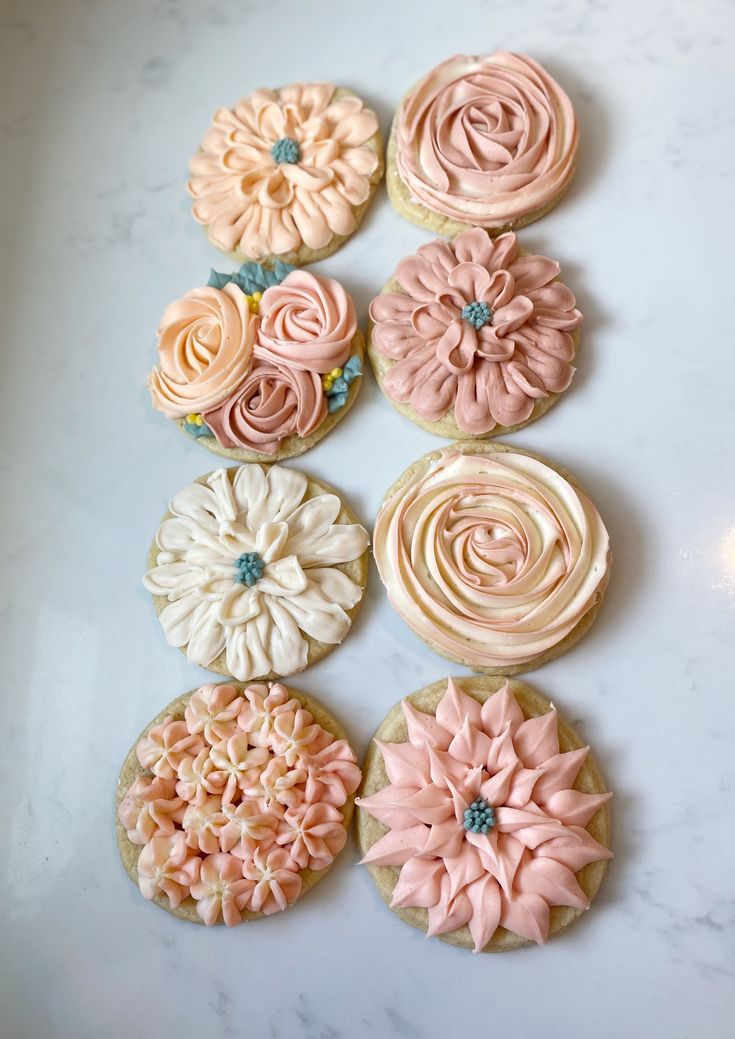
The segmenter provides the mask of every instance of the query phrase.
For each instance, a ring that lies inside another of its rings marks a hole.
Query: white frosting
[[[308,646],[305,635],[325,644],[341,643],[351,624],[347,611],[361,601],[362,589],[335,566],[359,558],[370,543],[366,530],[356,523],[335,523],[342,504],[335,494],[322,494],[304,502],[308,479],[298,471],[276,465],[266,468],[253,464],[240,467],[232,478],[225,468],[211,473],[205,485],[192,483],[170,502],[171,515],[158,526],[156,566],[145,574],[144,583],[149,592],[169,599],[159,617],[170,645],[186,648],[188,661],[207,667],[225,650],[227,670],[240,681],[270,674],[289,675],[306,667]],[[236,561],[245,553],[258,553],[265,565],[261,578],[251,587],[236,581]]]

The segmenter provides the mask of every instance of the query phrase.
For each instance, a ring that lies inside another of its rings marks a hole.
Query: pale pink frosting
[[[128,790],[120,805],[119,818],[126,830],[129,839],[133,844],[145,845],[155,836],[167,836],[175,831],[175,824],[182,821],[184,810],[184,802],[176,793],[176,785],[173,779],[165,779],[140,775]]]
[[[542,944],[548,936],[549,907],[557,905],[585,909],[590,905],[574,874],[587,863],[612,857],[584,828],[612,794],[585,794],[571,788],[590,748],[560,753],[555,710],[526,720],[507,683],[482,705],[450,680],[434,716],[418,710],[405,700],[402,704],[408,731],[406,743],[378,743],[390,784],[357,803],[389,829],[368,851],[362,862],[402,867],[390,901],[393,907],[420,907],[428,909],[428,935],[437,935],[467,925],[477,952],[484,948],[500,925],[525,938]],[[464,829],[464,812],[478,797],[494,809],[496,824],[485,834]]]
[[[593,501],[556,471],[537,458],[512,451],[478,455],[447,449],[438,457],[426,456],[414,466],[410,479],[383,503],[374,527],[374,557],[392,605],[415,632],[444,654],[481,668],[513,666],[533,661],[562,642],[599,600],[609,565],[609,537]]]
[[[258,343],[263,356],[269,356],[292,367],[325,374],[342,365],[347,361],[357,328],[355,309],[351,297],[339,283],[333,279],[300,270],[291,272],[282,282],[267,289],[260,300]]]
[[[230,397],[237,388],[249,369],[255,335],[256,322],[251,314],[246,296],[238,286],[231,282],[220,289],[209,286],[193,290],[167,307],[161,319],[158,332],[159,365],[149,376],[148,384],[154,406],[171,418],[176,418],[213,409]]]
[[[354,208],[366,201],[370,193],[370,178],[380,164],[377,154],[365,145],[378,131],[377,117],[354,95],[334,100],[335,86],[326,83],[296,84],[277,90],[259,89],[230,109],[218,109],[197,155],[191,161],[192,178],[187,186],[194,199],[192,211],[196,220],[207,227],[210,239],[223,250],[237,251],[254,260],[298,250],[303,244],[312,249],[323,249],[335,235],[349,235],[355,228]],[[300,155],[297,163],[276,162],[272,154],[273,144],[287,137],[299,144]]]
[[[480,227],[461,232],[450,244],[436,239],[399,263],[395,276],[402,291],[379,294],[372,302],[369,314],[375,323],[371,338],[379,353],[394,362],[386,372],[383,385],[388,396],[399,403],[408,403],[421,418],[435,422],[453,408],[458,427],[471,434],[485,434],[499,425],[512,426],[529,418],[537,401],[567,388],[573,376],[574,343],[571,334],[583,319],[568,288],[557,280],[559,264],[541,255],[520,255],[517,237],[509,232],[494,240]],[[462,316],[463,308],[473,303],[486,304],[491,319],[479,329]]]
[[[545,208],[559,196],[572,178],[578,138],[577,122],[570,100],[551,76],[533,60],[520,54],[498,52],[488,57],[456,56],[435,67],[413,90],[401,106],[397,129],[397,170],[413,199],[431,210],[463,223],[497,229]]]
[[[346,830],[341,809],[361,782],[354,754],[344,740],[336,740],[279,684],[256,683],[241,693],[232,685],[207,685],[192,693],[181,720],[169,716],[143,736],[136,747],[139,762],[152,772],[138,775],[122,799],[117,814],[132,843],[143,845],[138,862],[139,886],[148,899],[165,893],[173,909],[189,895],[195,900],[198,914],[207,925],[222,919],[229,926],[240,922],[243,909],[268,914],[287,907],[301,893],[301,869],[324,870],[345,844]]]
[[[221,445],[229,449],[244,448],[267,454],[275,453],[283,439],[292,435],[306,437],[320,425],[327,413],[327,404],[319,374],[276,361],[256,346],[251,368],[234,394],[214,410],[205,412],[202,416]]]

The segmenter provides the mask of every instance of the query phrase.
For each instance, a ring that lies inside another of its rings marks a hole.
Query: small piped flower
[[[334,369],[322,377],[322,385],[328,401],[328,412],[331,414],[343,407],[346,402],[349,386],[352,382],[362,374],[361,358],[357,355],[353,355],[343,367]]]
[[[495,826],[496,820],[494,808],[488,804],[484,799],[478,798],[470,804],[468,808],[464,811],[463,821],[464,829],[473,833],[487,833]]]
[[[265,563],[261,556],[256,552],[250,552],[248,553],[243,553],[234,563],[236,573],[234,578],[237,583],[244,584],[251,588],[262,578],[265,567]]]

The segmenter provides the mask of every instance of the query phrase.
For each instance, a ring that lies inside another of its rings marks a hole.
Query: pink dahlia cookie
[[[385,903],[403,919],[433,936],[476,951],[504,951],[529,942],[544,943],[588,909],[605,873],[610,838],[609,793],[587,746],[550,703],[523,683],[479,677],[440,681],[410,696],[390,712],[377,731],[367,761],[358,816],[358,842]]]
[[[527,224],[546,213],[559,201],[573,177],[578,138],[577,122],[571,102],[557,82],[540,65],[527,56],[500,51],[488,56],[456,55],[433,69],[405,96],[397,112],[388,148],[387,182],[390,199],[397,211],[413,222],[450,236],[473,224],[484,227],[493,234]]]
[[[398,410],[426,429],[446,437],[491,437],[520,428],[543,414],[571,383],[581,314],[571,291],[560,281],[560,266],[555,260],[522,252],[515,234],[507,232],[494,240],[480,227],[459,233],[451,242],[433,241],[399,263],[394,276],[370,305],[371,325],[368,352],[382,391]]]
[[[230,108],[218,109],[196,155],[192,158],[189,191],[194,200],[191,211],[214,245],[238,259],[271,262],[277,258],[299,265],[323,258],[335,251],[358,227],[383,172],[382,143],[376,115],[353,93],[327,83],[295,83],[277,90],[259,89]]]
[[[278,683],[206,685],[173,701],[145,730],[123,765],[118,786],[117,833],[123,866],[146,898],[183,919],[212,926],[221,922],[228,926],[285,910],[322,877],[345,845],[361,770],[340,726],[316,700]],[[154,773],[156,769],[174,773],[170,777]]]
[[[361,381],[364,340],[357,323],[353,301],[339,281],[305,272],[278,261],[272,269],[250,261],[233,273],[211,272],[209,285],[191,292],[165,310],[159,329],[159,363],[148,379],[153,406],[177,422],[180,429],[217,454],[240,461],[275,461],[301,454],[324,437],[348,412],[356,398]]]

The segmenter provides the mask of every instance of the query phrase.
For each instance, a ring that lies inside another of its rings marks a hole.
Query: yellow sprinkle
[[[196,421],[198,416],[196,414],[192,413],[186,416],[186,422],[189,424],[196,424]]]
[[[252,294],[252,299],[257,302],[259,302],[260,301],[262,297],[262,293],[259,291],[257,291]]]
[[[333,382],[331,375],[326,375],[322,377],[322,384],[324,389],[327,390],[331,389]]]
[[[201,426],[205,423],[203,423],[203,419],[201,414],[197,414],[195,417],[195,423],[197,426]]]
[[[328,374],[334,379],[341,377],[343,373],[342,368],[335,368]]]

